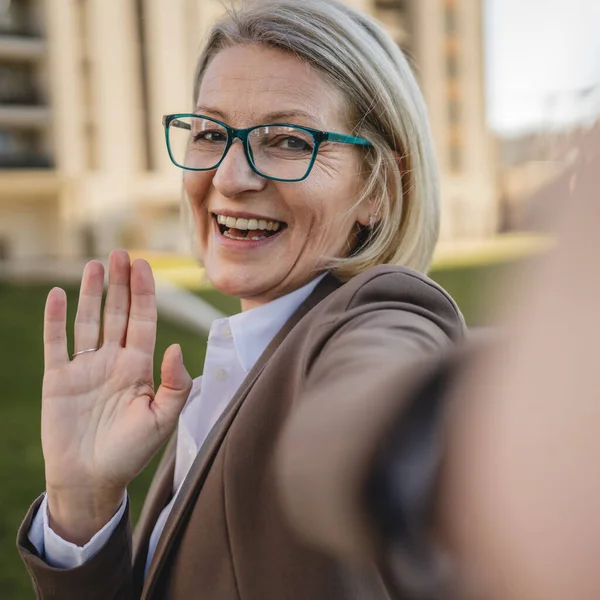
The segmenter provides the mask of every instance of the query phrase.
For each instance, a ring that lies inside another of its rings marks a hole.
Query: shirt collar
[[[229,324],[239,359],[245,371],[249,372],[272,340],[297,309],[310,295],[321,280],[325,277],[326,273],[316,278],[306,285],[269,303],[235,315],[229,318]]]

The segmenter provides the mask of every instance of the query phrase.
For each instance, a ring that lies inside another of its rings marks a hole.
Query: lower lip
[[[229,249],[244,251],[258,249],[268,245],[279,238],[287,228],[285,227],[273,235],[260,240],[249,240],[251,241],[231,239],[222,234],[220,228],[215,219],[213,219],[213,223],[216,238],[219,244]]]

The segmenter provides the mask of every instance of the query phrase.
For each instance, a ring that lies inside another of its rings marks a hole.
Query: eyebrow
[[[258,124],[268,124],[296,118],[300,117],[314,122],[316,127],[322,128],[323,127],[319,119],[314,115],[308,112],[298,109],[291,109],[293,110],[271,112],[262,116],[263,123]],[[200,114],[214,115],[222,121],[227,122],[227,115],[218,109],[207,106],[197,106],[195,109],[195,113]]]

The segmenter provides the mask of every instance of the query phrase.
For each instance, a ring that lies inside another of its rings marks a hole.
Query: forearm
[[[473,364],[455,391],[449,426],[449,442],[440,505],[448,538],[460,559],[465,573],[489,576],[488,597],[505,599],[510,586],[512,600],[554,600],[600,597],[598,561],[600,554],[600,480],[596,463],[600,454],[600,389],[598,385],[598,345],[600,338],[600,280],[597,263],[600,250],[597,168],[586,168],[579,174],[575,197],[563,221],[559,245],[533,272],[521,290],[522,298],[510,323],[508,341]]]
[[[505,367],[496,357],[481,351],[478,360],[468,360],[469,369],[437,401],[448,409],[444,420],[439,422],[439,457],[443,459],[437,481],[428,491],[434,495],[437,518],[414,524],[454,562],[453,583],[460,592],[460,600],[562,600],[567,597],[600,598],[597,558],[600,554],[600,523],[597,514],[600,503],[600,483],[596,475],[600,416],[582,404],[572,409],[556,389],[553,401],[545,402],[554,392],[548,389],[541,395],[506,380]],[[390,437],[423,384],[435,375],[444,358],[433,358],[399,368],[382,366],[380,377],[389,379],[365,398],[351,396],[352,384],[348,384],[349,395],[336,398],[325,393],[297,411],[282,441],[280,478],[284,503],[297,532],[340,558],[369,562],[386,558],[386,552],[408,541],[391,539],[392,529],[384,530],[365,493],[377,457],[381,455],[382,441]]]

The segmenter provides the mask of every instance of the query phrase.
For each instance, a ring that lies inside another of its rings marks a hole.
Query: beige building
[[[164,251],[188,251],[190,246],[180,227],[181,173],[171,165],[165,150],[161,114],[189,109],[192,75],[202,36],[222,7],[216,0],[0,0],[0,260],[56,256],[104,255],[115,245]],[[485,124],[481,0],[346,0],[378,16],[413,57],[428,102],[442,170],[444,211],[443,236],[447,238],[485,236],[496,231],[496,193],[494,164]]]
[[[401,46],[412,60],[428,105],[441,173],[443,210],[441,235],[444,240],[487,237],[496,233],[498,222],[498,198],[493,138],[487,129],[486,114],[482,0],[364,0],[363,4],[371,4],[375,15],[386,24]]]

